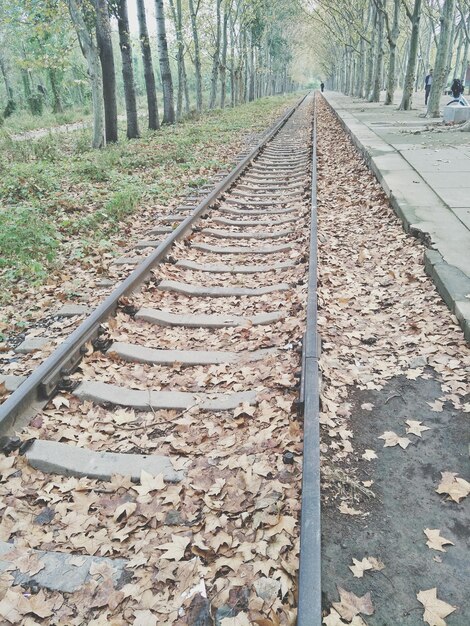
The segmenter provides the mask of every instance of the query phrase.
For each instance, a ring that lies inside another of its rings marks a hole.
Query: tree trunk
[[[83,54],[87,62],[89,79],[91,85],[93,108],[93,139],[92,144],[93,148],[100,148],[105,145],[104,122],[103,90],[100,60],[98,50],[90,34],[87,29],[84,18],[77,4],[76,0],[68,0],[68,6],[72,22],[76,30]]]
[[[131,139],[139,137],[139,133],[137,107],[132,58],[132,50],[130,38],[127,0],[117,0],[117,16],[122,66],[122,71],[124,90],[126,112],[127,124],[127,138]]]
[[[377,13],[376,9],[372,6],[370,10],[372,11],[372,35],[370,40],[369,49],[367,57],[367,69],[365,86],[364,93],[364,98],[367,99],[369,98],[372,88],[373,77],[374,61],[374,55],[376,32],[376,27]]]
[[[393,104],[395,88],[396,86],[396,51],[398,38],[400,33],[399,26],[401,0],[394,0],[393,15],[393,19],[392,26],[388,34],[389,50],[389,58],[387,74],[387,85],[386,90],[385,105],[389,105]]]
[[[465,35],[465,42],[464,53],[463,53],[461,69],[459,69],[459,73],[458,75],[463,84],[465,85],[465,82],[468,64],[469,44],[469,39]],[[470,15],[467,19],[467,31],[470,27]]]
[[[177,119],[180,120],[182,115],[183,103],[183,96],[185,97],[186,107],[186,112],[189,112],[189,96],[187,86],[187,80],[184,59],[184,44],[182,28],[182,13],[181,0],[176,0],[176,7],[174,0],[169,0],[175,29],[177,46],[178,87],[177,96]]]
[[[222,37],[222,46],[220,68],[220,86],[221,90],[220,103],[220,107],[223,108],[225,107],[226,94],[226,81],[227,49],[228,43],[227,34],[229,14],[229,8],[226,6],[224,6],[223,20]]]
[[[159,123],[158,108],[152,57],[147,25],[144,0],[137,0],[137,10],[139,26],[139,31],[141,47],[141,51],[144,69],[144,76],[146,89],[148,112],[148,126],[149,130],[155,130],[159,128]]]
[[[252,33],[250,38],[249,61],[249,69],[248,76],[249,74],[248,93],[248,101],[250,102],[254,100],[255,96],[255,50],[253,40],[253,35]]]
[[[0,49],[0,71],[2,75],[4,81],[7,98],[7,102],[14,102],[14,93],[8,70],[8,66],[7,62],[4,57]]]
[[[445,0],[442,10],[440,20],[441,27],[439,40],[434,68],[433,77],[428,103],[427,116],[434,118],[439,117],[440,111],[440,101],[442,92],[445,86],[448,72],[449,47],[451,44],[451,34],[455,11],[455,6],[456,0]]]
[[[48,72],[51,85],[51,88],[53,96],[53,113],[63,113],[63,108],[61,100],[57,74],[57,70],[53,69],[54,68],[49,68]]]
[[[386,0],[379,0],[381,6],[377,11],[377,18],[376,23],[377,27],[376,46],[374,69],[374,75],[372,85],[372,91],[370,95],[369,102],[379,102],[380,96],[382,78],[383,60],[383,40],[384,20],[384,16],[382,11],[386,11]]]
[[[95,8],[96,16],[96,33],[102,70],[103,92],[105,116],[105,131],[107,143],[118,141],[117,111],[115,67],[112,44],[110,23],[107,0],[92,0]]]
[[[173,124],[175,120],[173,84],[169,60],[165,21],[163,0],[156,0],[156,12],[157,32],[158,42],[159,60],[162,84],[163,91],[164,109],[163,124]]]
[[[193,37],[194,53],[195,80],[196,86],[196,109],[199,114],[202,110],[203,105],[202,92],[202,80],[201,67],[200,52],[198,31],[197,24],[197,14],[194,5],[194,0],[189,0],[189,8],[191,20],[191,24]]]
[[[453,77],[460,78],[460,72],[461,58],[464,42],[463,44],[464,36],[464,32],[462,24],[460,26],[458,36],[458,41],[455,68],[453,73]]]
[[[410,18],[411,26],[412,24],[407,67],[402,99],[399,109],[402,110],[410,110],[412,106],[412,99],[416,68],[417,55],[419,40],[419,28],[421,13],[421,6],[422,0],[414,0],[414,4],[413,13]]]
[[[217,82],[219,70],[220,56],[221,32],[221,4],[222,0],[215,0],[216,4],[216,35],[212,66],[210,99],[209,108],[211,109],[215,108],[217,96]]]

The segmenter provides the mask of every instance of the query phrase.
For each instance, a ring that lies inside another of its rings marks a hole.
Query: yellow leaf
[[[429,626],[446,626],[445,620],[443,619],[456,610],[456,608],[445,602],[438,599],[437,596],[437,588],[433,588],[425,591],[421,591],[417,594],[417,598],[420,603],[423,604],[424,608],[423,620],[429,624]]]

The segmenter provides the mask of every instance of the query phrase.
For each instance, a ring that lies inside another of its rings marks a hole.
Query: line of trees
[[[148,128],[154,130],[162,124],[173,124],[193,110],[199,114],[203,109],[230,106],[264,96],[290,91],[296,87],[292,75],[295,40],[295,26],[301,14],[300,7],[278,0],[21,0],[0,0],[0,78],[4,79],[0,98],[5,100],[0,111],[6,117],[19,107],[29,108],[31,113],[40,115],[46,103],[51,102],[53,111],[59,113],[67,106],[91,102],[93,113],[93,147],[99,147],[118,140],[118,110],[123,99],[127,120],[127,138],[139,137],[138,104],[145,98]],[[130,19],[139,28],[135,34],[131,32]],[[160,121],[158,101],[161,97],[163,115]]]
[[[321,67],[326,77],[327,87],[373,102],[379,101],[381,90],[385,90],[385,105],[394,104],[396,86],[403,90],[399,109],[408,110],[412,108],[413,93],[424,86],[424,79],[429,69],[433,68],[433,80],[428,102],[427,116],[438,118],[440,99],[446,87],[455,77],[465,82],[469,60],[470,24],[470,0],[352,0],[319,0],[314,3],[302,4],[315,23],[316,42],[315,51],[321,59]]]

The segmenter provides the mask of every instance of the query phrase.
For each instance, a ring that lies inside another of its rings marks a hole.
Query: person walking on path
[[[324,82],[321,82],[320,85],[321,91],[323,94],[324,90]]]
[[[425,106],[427,106],[429,96],[431,88],[433,77],[433,71],[431,68],[428,75],[425,78],[424,85],[425,83]]]

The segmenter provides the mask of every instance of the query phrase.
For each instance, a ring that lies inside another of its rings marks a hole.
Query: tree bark
[[[129,29],[129,25],[127,0],[118,0],[117,5],[117,16],[122,66],[122,74],[123,78],[127,125],[127,138],[131,139],[139,137],[137,106],[133,69],[132,50]]]
[[[68,0],[68,6],[71,19],[77,33],[81,48],[84,56],[87,62],[89,79],[91,85],[93,108],[93,137],[92,144],[93,148],[100,148],[105,145],[103,91],[101,68],[98,49],[90,34],[87,29],[84,18],[77,4],[76,0]]]
[[[111,35],[110,21],[107,0],[92,0],[95,9],[96,17],[96,33],[102,70],[103,92],[105,116],[105,126],[106,142],[110,143],[118,141],[117,109],[115,69]]]
[[[177,96],[177,107],[176,111],[177,119],[180,120],[182,115],[183,103],[183,97],[185,97],[186,112],[189,112],[189,96],[187,86],[187,79],[184,58],[184,43],[182,29],[182,13],[181,0],[176,0],[176,7],[175,4],[175,0],[169,0],[175,29],[177,46],[178,87]]]
[[[442,92],[446,82],[448,71],[449,48],[451,44],[451,34],[455,11],[456,0],[445,0],[442,10],[440,20],[441,26],[439,40],[434,68],[433,77],[428,103],[427,116],[433,118],[439,117],[440,111],[440,101]]]
[[[161,76],[163,92],[164,109],[163,124],[174,124],[175,118],[173,84],[169,59],[168,51],[163,0],[156,0],[156,13],[157,31],[159,58]]]
[[[224,6],[223,18],[222,37],[222,46],[220,68],[220,86],[221,90],[220,103],[220,107],[223,108],[225,107],[226,94],[226,82],[227,56],[228,38],[227,33],[228,27],[229,13],[230,7]]]
[[[387,73],[387,84],[385,101],[385,105],[392,105],[394,100],[394,94],[396,86],[396,57],[398,37],[400,33],[399,26],[401,0],[394,0],[392,27],[387,29],[388,34],[389,52],[389,57]]]
[[[49,68],[48,72],[51,85],[51,89],[53,96],[53,113],[63,113],[63,108],[61,99],[59,86],[57,74],[56,70],[52,68]]]
[[[149,130],[157,130],[159,126],[158,108],[152,57],[147,25],[144,0],[137,0],[137,10],[139,26],[139,31],[141,47],[141,51],[144,69],[144,76],[146,89],[148,112],[148,126]]]
[[[221,32],[221,4],[222,0],[215,0],[216,4],[216,37],[213,57],[211,79],[211,87],[209,108],[211,109],[215,108],[217,96],[217,82],[219,70],[220,54]]]
[[[407,67],[402,99],[399,109],[402,110],[410,110],[412,106],[412,99],[416,68],[417,55],[419,40],[419,28],[421,13],[421,8],[422,0],[414,0],[414,4],[413,13],[408,15],[412,25]]]
[[[196,109],[199,114],[202,110],[203,105],[202,90],[202,80],[201,67],[200,52],[198,31],[197,24],[197,13],[194,6],[194,0],[189,0],[189,8],[191,20],[191,24],[193,37],[194,53],[195,80],[196,86]]]

